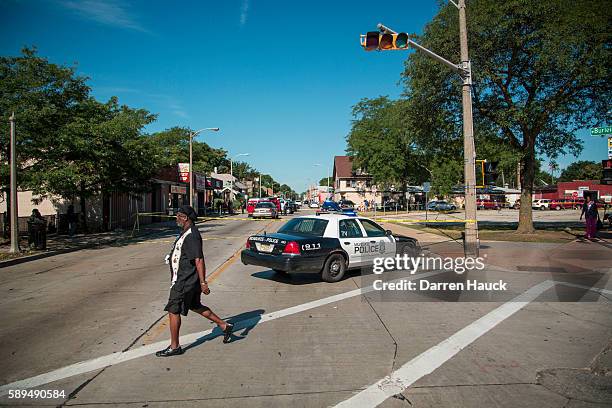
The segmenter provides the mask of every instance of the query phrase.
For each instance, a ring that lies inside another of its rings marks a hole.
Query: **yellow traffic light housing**
[[[408,48],[409,44],[409,38],[407,33],[382,33],[374,31],[375,32],[369,32],[364,35],[361,35],[361,45],[366,51],[381,50],[403,50]]]

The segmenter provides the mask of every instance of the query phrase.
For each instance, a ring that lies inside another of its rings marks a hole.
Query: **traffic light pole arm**
[[[430,50],[424,47],[410,39],[408,39],[408,43],[414,48],[425,53],[427,55],[447,66],[460,74],[464,79],[469,78],[471,83],[471,76],[470,69],[469,65],[464,67],[463,65],[459,64],[455,64]],[[392,34],[397,34],[397,32],[387,27],[381,23],[376,26],[382,32]]]

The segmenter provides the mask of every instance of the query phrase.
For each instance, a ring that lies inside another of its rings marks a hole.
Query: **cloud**
[[[75,0],[62,0],[58,3],[65,8],[72,11],[81,17],[86,19],[95,21],[101,24],[107,25],[149,33],[151,33],[132,17],[123,2],[115,0],[85,0],[81,1]]]
[[[242,3],[241,8],[240,21],[240,25],[243,26],[246,24],[247,18],[248,16],[249,0],[243,0]]]

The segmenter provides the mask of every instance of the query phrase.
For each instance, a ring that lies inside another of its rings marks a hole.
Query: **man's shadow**
[[[265,310],[261,309],[256,310],[239,314],[226,319],[226,322],[235,325],[229,343],[231,343],[244,339],[249,333],[260,321]],[[195,341],[185,347],[184,350],[185,351],[198,346],[208,341],[218,337],[222,337],[224,334],[222,330],[216,325],[212,332],[195,340]],[[240,330],[242,332],[237,335],[237,334]]]

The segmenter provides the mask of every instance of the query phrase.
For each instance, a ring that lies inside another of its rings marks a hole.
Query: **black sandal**
[[[232,324],[227,323],[226,326],[225,330],[223,330],[224,335],[223,342],[224,343],[229,343],[231,338],[232,332],[233,334],[234,325]]]
[[[173,349],[169,345],[166,349],[156,352],[156,356],[159,357],[169,357],[171,356],[180,355],[184,353],[183,349],[179,345],[177,348]]]

